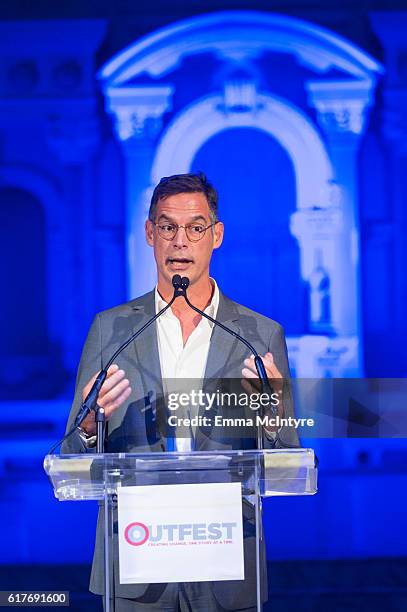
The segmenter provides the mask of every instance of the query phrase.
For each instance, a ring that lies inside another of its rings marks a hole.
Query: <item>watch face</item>
[[[79,435],[79,436],[86,447],[89,448],[96,446],[97,435],[90,435],[86,432],[80,427],[78,427]]]

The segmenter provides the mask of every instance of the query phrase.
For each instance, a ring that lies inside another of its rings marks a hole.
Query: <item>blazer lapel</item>
[[[233,356],[236,352],[236,348],[242,343],[217,325],[213,326],[205,373],[205,381],[209,381],[215,379],[231,377],[234,363]],[[220,292],[219,295],[219,305],[216,319],[233,331],[240,334],[239,321],[239,315],[234,303],[229,300]]]
[[[161,376],[161,369],[160,365],[157,335],[156,322],[154,322],[140,335],[134,343],[134,347],[140,373],[146,386],[155,388],[159,384],[162,389]],[[133,306],[133,310],[137,316],[134,325],[134,330],[139,329],[150,319],[154,316],[155,312],[154,290],[136,300]]]
[[[146,433],[150,443],[157,442],[156,436],[158,431],[162,439],[165,436],[166,427],[165,424],[165,416],[163,408],[163,391],[157,334],[156,322],[154,322],[144,331],[134,343],[134,348],[136,356],[137,367],[141,377],[144,389],[145,407],[145,415]],[[146,322],[154,316],[155,312],[155,304],[154,291],[152,291],[134,301],[133,308],[135,315],[135,319],[134,330],[140,329]]]

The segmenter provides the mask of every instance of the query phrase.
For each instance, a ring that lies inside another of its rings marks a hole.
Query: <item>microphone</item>
[[[233,330],[229,328],[192,304],[187,296],[187,292],[190,282],[188,277],[180,277],[180,275],[175,275],[173,278],[177,284],[179,295],[182,295],[190,308],[237,339],[245,345],[254,355],[254,360],[257,372],[261,381],[262,388],[268,387],[272,394],[273,390],[268,379],[264,364],[259,354],[252,344]],[[261,428],[258,428],[257,435],[257,445],[258,449],[263,449],[263,440]],[[277,411],[274,405],[271,409],[273,417],[277,415]]]
[[[195,311],[239,340],[255,355],[255,365],[260,379],[263,385],[270,386],[266,371],[262,360],[257,351],[252,344],[233,330],[229,328],[192,304],[187,295],[186,291],[190,283],[188,277],[181,278],[179,275],[173,276],[173,283],[175,278],[179,289],[179,294],[183,296],[189,306]],[[175,277],[179,277],[179,279]]]
[[[177,297],[184,295],[182,287],[182,283],[180,275],[175,275],[172,280],[174,291],[173,297],[168,304],[150,319],[139,329],[134,333],[117,349],[97,376],[76,417],[73,425],[71,429],[63,438],[51,448],[48,454],[50,454],[61,444],[72,435],[91,411],[95,411],[95,419],[97,426],[97,441],[96,452],[103,453],[104,445],[104,436],[105,418],[104,409],[96,404],[102,386],[107,376],[107,372],[109,368],[124,349],[140,335],[165,312],[171,307]]]

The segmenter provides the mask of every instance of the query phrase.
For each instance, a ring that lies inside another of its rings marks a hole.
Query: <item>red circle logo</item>
[[[148,527],[144,524],[140,522],[133,522],[128,525],[125,530],[124,533],[125,540],[132,546],[139,546],[144,544],[148,540],[149,536],[149,531]]]

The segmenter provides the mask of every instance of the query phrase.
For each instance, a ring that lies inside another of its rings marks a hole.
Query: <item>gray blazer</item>
[[[116,411],[108,423],[106,452],[159,452],[166,449],[165,431],[160,421],[162,392],[162,384],[156,327],[155,322],[134,342],[121,353],[116,362],[125,372],[130,381],[132,392],[127,402]],[[82,389],[94,373],[100,370],[121,344],[155,314],[154,290],[127,303],[97,314],[90,329],[81,357],[77,378],[75,395],[66,430],[71,427],[81,404]],[[286,380],[284,396],[285,416],[294,416],[289,379],[289,370],[286,345],[282,327],[274,321],[232,301],[220,292],[217,319],[249,341],[261,355],[271,351],[278,369]],[[220,604],[227,609],[237,609],[255,605],[255,549],[254,532],[249,525],[254,523],[252,508],[248,506],[243,511],[248,526],[245,542],[245,581],[213,582],[213,591]],[[243,344],[215,325],[212,332],[204,380],[209,383],[221,379],[240,379],[244,359],[249,356],[249,351]],[[198,429],[196,433],[195,448],[201,450],[255,448],[255,439],[223,438],[218,432]],[[95,550],[90,587],[92,592],[103,594],[103,507],[99,513]],[[121,585],[116,577],[114,586],[116,596],[130,598],[141,597],[149,585]],[[283,427],[275,446],[299,446],[296,430]],[[76,432],[63,444],[62,453],[88,452]],[[265,556],[262,567],[265,573]],[[270,444],[266,439],[265,447]]]

